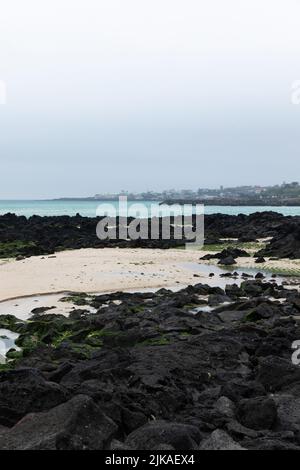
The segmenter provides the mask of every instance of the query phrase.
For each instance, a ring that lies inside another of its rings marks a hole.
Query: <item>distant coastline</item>
[[[125,191],[118,193],[104,193],[96,194],[91,197],[76,197],[71,198],[67,197],[56,199],[53,201],[117,201],[121,196],[126,197],[128,201],[135,201],[140,202],[151,201],[159,203],[172,204],[203,204],[207,206],[244,206],[259,207],[263,206],[280,207],[300,207],[300,184],[296,182],[272,186],[239,186],[226,188],[222,186],[217,189],[200,188],[197,190],[184,189],[180,190],[165,190],[160,192],[150,191],[141,192],[137,193]]]
[[[192,200],[188,199],[177,199],[164,200],[159,204],[169,204],[167,205],[176,204],[181,204],[179,205],[188,204],[202,204],[208,206],[225,206],[234,207],[238,206],[249,207],[260,207],[264,206],[279,207],[300,207],[300,199],[293,200],[291,199],[287,200],[273,199],[263,199],[265,198],[257,199],[230,199],[221,198],[217,199],[196,199]]]
[[[238,206],[249,207],[260,207],[264,206],[279,207],[300,207],[300,198],[294,199],[272,199],[266,198],[253,199],[235,198],[237,199],[229,198],[212,198],[210,199],[161,199],[153,200],[153,203],[166,204],[170,205],[175,204],[202,204],[208,206],[225,206],[234,207]],[[63,198],[51,199],[47,201],[55,202],[86,202],[113,202],[117,201],[116,196],[111,196],[103,197],[96,198],[94,197]],[[149,202],[149,199],[141,198],[136,199],[131,197],[129,200],[132,202]]]

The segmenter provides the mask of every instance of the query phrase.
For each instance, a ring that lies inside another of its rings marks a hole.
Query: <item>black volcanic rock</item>
[[[114,436],[118,428],[113,421],[103,414],[91,398],[83,395],[77,395],[73,399],[46,412],[40,413],[33,413],[28,415],[11,429],[0,435],[0,446],[1,450],[102,450],[108,447]]]
[[[221,258],[219,262],[217,263],[225,266],[230,266],[234,264],[236,264],[236,260],[231,256],[226,256],[225,258]]]
[[[101,218],[91,218],[78,216],[51,216],[47,217],[33,216],[28,218],[10,213],[0,216],[0,257],[17,257],[21,259],[25,257],[52,254],[56,251],[69,249],[115,247],[150,248],[160,248],[165,249],[184,245],[184,240],[174,240],[174,231],[172,228],[170,240],[164,240],[162,236],[162,221],[160,221],[159,240],[99,240],[96,235],[96,227]],[[236,216],[223,214],[213,214],[205,216],[205,244],[225,241],[221,239],[237,239],[244,241],[253,241],[258,238],[275,237],[272,243],[260,255],[265,256],[274,256],[296,258],[300,258],[299,241],[299,217],[284,216],[275,212],[259,212],[248,215],[240,214]],[[233,256],[246,256],[241,253]],[[148,219],[149,228],[152,220]],[[194,216],[193,221],[195,226],[196,220]],[[116,222],[118,228],[119,218]]]
[[[241,257],[249,257],[250,255],[244,250],[242,250],[238,248],[227,248],[218,253],[209,254],[205,255],[201,258],[199,258],[203,260],[218,259],[224,259],[230,257],[234,258]]]
[[[300,258],[300,222],[295,220],[295,221],[290,223],[286,223],[265,248],[256,253],[256,256],[264,256],[281,258],[298,259]]]
[[[117,293],[89,296],[86,301],[96,310],[94,314],[82,309],[69,318],[49,313],[33,316],[29,322],[12,319],[9,324],[10,329],[22,333],[17,341],[23,351],[0,371],[0,449],[120,449],[183,450],[228,448],[265,449],[299,449],[300,419],[300,368],[292,363],[292,343],[300,337],[298,291],[261,280],[245,280],[239,286],[227,286],[225,290],[203,284],[188,287],[176,292],[166,289],[145,293]],[[8,321],[8,316],[2,316],[3,325]]]
[[[277,417],[277,408],[275,403],[272,398],[258,397],[256,398],[244,399],[239,402],[237,414],[239,422],[250,429],[258,430],[262,430],[271,429],[275,424]]]
[[[67,399],[68,395],[67,391],[57,384],[47,381],[38,370],[32,369],[19,369],[0,373],[0,425],[11,426],[17,422],[22,417],[29,412],[47,410],[63,402]]]
[[[163,446],[168,445],[171,450],[193,450],[197,449],[201,439],[198,427],[174,422],[155,421],[139,428],[128,436],[125,442],[132,450],[154,450],[164,448]]]

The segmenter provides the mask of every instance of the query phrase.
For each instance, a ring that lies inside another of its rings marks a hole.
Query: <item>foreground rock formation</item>
[[[108,295],[92,296],[73,294],[72,299],[76,307],[68,318],[42,311],[34,314],[29,322],[23,322],[9,315],[0,317],[0,327],[20,333],[17,342],[22,352],[12,350],[7,354],[11,362],[3,366],[0,375],[0,449],[165,449],[169,450],[222,449],[300,449],[300,366],[292,364],[293,342],[300,339],[300,295],[297,288],[287,288],[272,282],[251,279],[242,281],[241,287],[230,285],[225,290],[200,284],[175,292],[163,289],[155,293],[117,293]],[[87,304],[95,308],[95,313],[88,313],[83,306]]]

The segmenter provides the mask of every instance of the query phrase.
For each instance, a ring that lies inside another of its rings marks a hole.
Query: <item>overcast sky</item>
[[[0,106],[0,151],[1,175],[0,198],[41,198],[65,196],[85,196],[125,189],[139,191],[151,189],[212,187],[221,185],[268,184],[300,179],[300,105],[291,105],[291,84],[300,77],[300,4],[297,0],[45,0],[12,0],[2,3],[0,10],[0,79],[7,84],[7,104]]]

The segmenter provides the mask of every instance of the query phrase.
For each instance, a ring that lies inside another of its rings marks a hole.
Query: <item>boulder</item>
[[[255,279],[264,279],[265,277],[263,273],[259,272],[255,275]]]
[[[128,436],[125,442],[126,445],[135,450],[155,450],[160,449],[162,445],[167,445],[172,446],[174,450],[193,450],[197,449],[200,439],[200,435],[198,429],[194,426],[174,422],[157,421],[144,425],[133,432]]]
[[[244,399],[240,401],[238,406],[237,413],[237,418],[240,423],[246,427],[256,430],[260,430],[271,429],[275,424],[277,417],[277,409],[276,404],[272,398],[258,397],[256,398]]]
[[[255,263],[259,264],[261,263],[265,263],[266,261],[264,257],[260,256],[256,258]]]
[[[69,401],[52,409],[47,412],[29,414],[25,417],[6,433],[0,435],[0,450],[99,450],[108,449],[111,442],[117,431],[117,427],[113,421],[106,416],[90,397],[79,395]]]
[[[217,401],[215,405],[215,409],[222,415],[227,418],[233,418],[235,415],[235,406],[233,402],[228,398],[224,396],[221,396]]]
[[[278,394],[272,396],[273,399],[277,406],[277,416],[278,414],[277,423],[277,428],[281,430],[296,431],[299,435],[300,431],[300,398],[296,398],[291,395],[276,395]]]
[[[261,396],[265,396],[266,392],[262,384],[257,381],[251,381],[247,382],[244,380],[236,379],[224,384],[221,390],[221,393],[231,399],[235,403],[239,401],[243,398],[249,398]]]
[[[267,356],[259,359],[259,363],[257,369],[257,380],[265,387],[267,391],[273,392],[278,391],[285,387],[285,388],[291,384],[295,383],[300,381],[300,368],[297,366],[292,364],[291,360],[285,359],[281,357],[273,356]]]
[[[224,431],[220,429],[216,429],[218,430],[213,431],[209,437],[203,441],[202,441],[200,446],[200,450],[247,450],[240,445],[240,444],[235,441]]]
[[[221,258],[219,262],[218,263],[218,264],[226,266],[228,266],[236,264],[236,260],[231,256],[228,256],[224,258]]]
[[[0,424],[6,426],[12,426],[21,418],[30,412],[48,410],[68,399],[68,392],[62,387],[56,383],[47,381],[37,369],[25,368],[2,372],[0,375]]]

